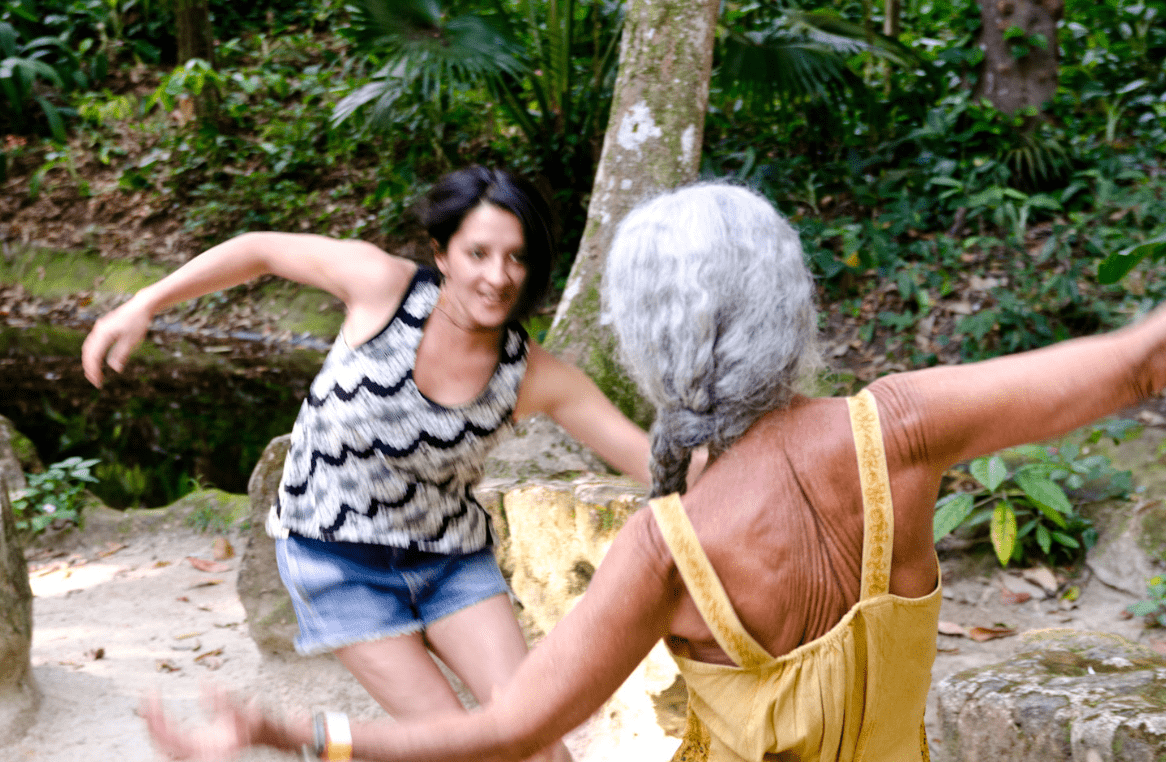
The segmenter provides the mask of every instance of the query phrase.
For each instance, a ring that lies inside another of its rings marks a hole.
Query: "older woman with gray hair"
[[[144,712],[159,747],[177,758],[215,759],[256,743],[292,750],[305,745],[326,759],[447,760],[521,759],[552,743],[595,711],[663,637],[690,688],[688,726],[675,760],[926,760],[922,722],[935,648],[941,584],[932,539],[932,516],[942,474],[953,464],[1009,446],[1058,436],[1149,396],[1166,386],[1166,313],[1161,308],[1130,328],[985,362],[888,375],[851,398],[811,397],[799,392],[799,380],[816,364],[813,288],[795,233],[764,199],[743,188],[706,183],[662,195],[637,208],[622,222],[608,258],[604,298],[630,371],[659,411],[652,433],[654,500],[622,529],[579,603],[529,655],[512,679],[481,712],[414,722],[354,724],[328,719],[275,720],[257,706],[219,695],[212,724],[187,730],[174,726],[155,699]],[[683,475],[692,449],[708,445],[711,464],[687,493]]]

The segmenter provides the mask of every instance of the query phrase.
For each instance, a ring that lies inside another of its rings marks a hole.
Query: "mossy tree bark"
[[[1057,26],[1064,13],[1064,0],[980,0],[982,25],[978,43],[985,53],[975,94],[976,98],[986,98],[1000,111],[1011,114],[1032,107],[1038,116],[1045,103],[1055,95],[1058,81],[1059,49],[1057,42]]]
[[[660,192],[694,181],[698,175],[719,0],[630,0],[626,14],[613,104],[590,200],[587,220],[579,249],[546,343],[549,350],[582,368],[628,416],[645,427],[653,414],[618,365],[612,329],[601,324],[599,291],[604,259],[617,225],[636,203]]]
[[[4,612],[0,618],[0,746],[13,735],[22,731],[18,720],[25,719],[35,697],[30,668],[30,655],[32,635],[32,596],[25,558],[17,534],[13,509],[10,501],[6,480],[0,475],[0,612]]]
[[[208,0],[174,0],[174,10],[176,29],[177,55],[179,66],[192,59],[200,59],[206,61],[213,69],[215,65],[213,29],[210,19]],[[218,93],[213,86],[207,85],[194,100],[193,106],[194,114],[200,117],[212,117],[216,115],[218,107]]]

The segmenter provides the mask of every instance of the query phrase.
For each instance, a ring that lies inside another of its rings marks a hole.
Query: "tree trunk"
[[[30,669],[30,654],[32,635],[32,595],[24,555],[17,537],[14,513],[10,500],[6,480],[0,475],[0,714],[0,747],[21,736],[29,724],[37,702],[37,695]]]
[[[210,20],[208,0],[174,0],[174,11],[176,27],[177,55],[179,67],[194,58],[204,60],[213,68],[215,64],[213,30]],[[194,114],[202,118],[212,117],[217,113],[218,95],[216,88],[208,83],[189,106]]]
[[[174,11],[176,26],[177,50],[178,64],[181,65],[193,58],[199,58],[214,66],[213,30],[210,21],[208,0],[174,0]]]
[[[694,181],[698,177],[719,0],[630,0],[621,41],[619,73],[616,82],[611,113],[591,195],[583,237],[546,343],[551,351],[582,368],[628,416],[642,425],[649,423],[653,413],[621,370],[616,360],[614,334],[600,322],[599,288],[605,256],[619,222],[635,204],[660,192]]]
[[[901,32],[900,27],[901,5],[900,0],[885,0],[883,33],[888,37],[897,38]]]
[[[982,22],[979,43],[985,54],[975,94],[977,99],[986,98],[999,110],[1010,114],[1032,106],[1039,115],[1045,103],[1054,96],[1057,86],[1059,51],[1057,40],[1057,26],[1064,12],[1064,0],[980,0]]]

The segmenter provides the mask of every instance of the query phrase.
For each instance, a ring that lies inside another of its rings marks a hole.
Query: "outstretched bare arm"
[[[888,406],[905,434],[915,442],[918,456],[940,472],[955,463],[1012,446],[1057,437],[1153,395],[1166,386],[1166,307],[1160,307],[1140,322],[1110,333],[1066,341],[1051,346],[968,365],[940,367],[889,376],[871,385],[882,405]]]
[[[82,361],[86,376],[95,386],[102,386],[104,362],[119,373],[133,350],[142,340],[154,315],[162,309],[196,297],[244,283],[260,275],[272,274],[329,291],[343,301],[348,309],[344,334],[354,343],[365,339],[373,324],[384,319],[400,299],[414,266],[365,242],[338,240],[312,234],[247,233],[211,248],[161,280],[139,291],[135,296],[97,321],[82,348]]]

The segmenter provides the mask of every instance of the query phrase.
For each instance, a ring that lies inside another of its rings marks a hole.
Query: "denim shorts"
[[[277,564],[282,579],[290,594],[300,629],[294,643],[298,652],[307,655],[330,651],[353,644],[422,631],[439,619],[509,590],[490,547],[466,555],[450,555],[374,544],[322,541],[294,535],[276,541]]]

